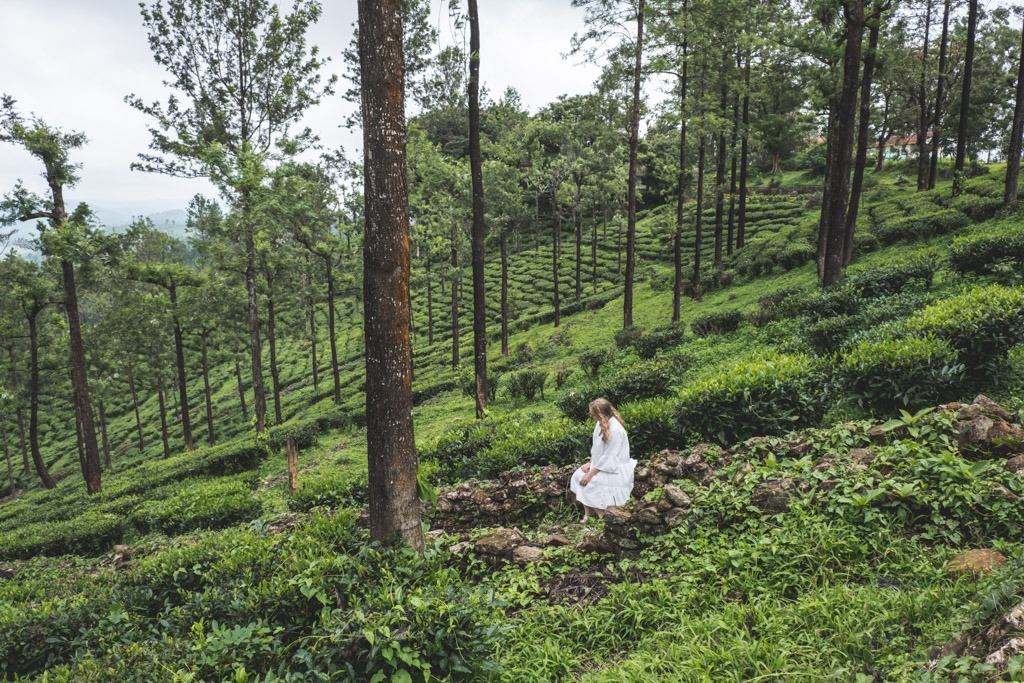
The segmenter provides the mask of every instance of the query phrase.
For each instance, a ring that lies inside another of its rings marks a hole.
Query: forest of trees
[[[345,55],[342,87],[306,34],[321,15],[315,0],[297,0],[287,9],[266,1],[175,0],[143,6],[141,24],[172,92],[167,103],[126,100],[151,121],[151,146],[136,163],[138,171],[210,179],[220,196],[195,196],[188,208],[188,239],[173,239],[142,218],[118,234],[99,226],[87,205],[65,206],[64,193],[89,171],[74,162],[89,133],[60,130],[20,108],[13,92],[0,105],[0,140],[24,148],[38,161],[46,184],[9,187],[0,204],[0,225],[36,222],[38,262],[0,242],[0,428],[12,490],[15,468],[53,487],[40,446],[40,431],[76,433],[83,479],[90,493],[101,491],[103,470],[114,468],[107,431],[112,401],[137,421],[137,448],[146,447],[138,404],[153,395],[159,399],[163,452],[169,456],[172,433],[191,451],[200,439],[214,445],[221,427],[212,408],[211,367],[229,365],[237,377],[237,413],[218,419],[251,424],[258,434],[283,419],[278,346],[287,340],[306,349],[316,392],[340,402],[341,322],[364,320],[371,464],[370,502],[375,535],[398,531],[422,547],[422,531],[400,521],[417,502],[409,391],[417,349],[450,342],[452,366],[460,365],[460,309],[472,309],[477,416],[487,407],[487,334],[500,330],[502,353],[508,355],[508,263],[526,251],[543,251],[551,260],[553,326],[560,326],[563,306],[589,296],[598,251],[617,253],[624,296],[623,326],[631,326],[637,211],[667,202],[677,209],[663,240],[674,250],[674,304],[664,321],[678,319],[680,298],[699,295],[706,274],[722,270],[745,245],[746,200],[753,186],[783,189],[792,182],[822,191],[816,257],[822,286],[837,284],[855,254],[859,195],[889,155],[911,158],[915,173],[905,181],[927,191],[945,174],[957,192],[982,161],[1007,160],[1005,205],[1016,203],[1024,114],[1024,36],[1019,12],[970,0],[796,0],[792,2],[731,3],[720,0],[572,0],[584,13],[587,28],[566,47],[572,57],[600,64],[602,75],[589,94],[560,97],[531,114],[514,90],[487,92],[488,36],[479,33],[477,0],[451,3],[459,34],[449,41],[432,29],[426,0],[360,2],[359,31]],[[364,127],[364,158],[318,149],[316,132],[302,126],[308,108],[331,96],[362,104],[350,124]],[[501,262],[501,282],[484,282],[484,260]],[[564,290],[557,273],[562,263],[573,263],[573,287]],[[500,317],[488,321],[486,302],[500,298]],[[712,263],[700,259],[704,241],[714,244]],[[405,472],[402,483],[382,480],[394,471]]]

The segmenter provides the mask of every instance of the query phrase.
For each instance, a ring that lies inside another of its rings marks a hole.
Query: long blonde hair
[[[609,420],[613,417],[617,419],[622,426],[624,426],[624,422],[617,412],[613,405],[606,399],[602,397],[593,400],[589,405],[589,411],[590,415],[600,426],[603,441],[606,443],[610,440],[610,425]]]

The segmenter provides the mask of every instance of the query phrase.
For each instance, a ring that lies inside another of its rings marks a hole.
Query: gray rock
[[[678,487],[673,485],[670,485],[663,488],[665,499],[674,507],[688,507],[690,504],[690,497]]]
[[[525,545],[514,548],[512,555],[513,561],[519,564],[528,564],[542,562],[545,558],[544,552],[541,548]]]
[[[517,529],[498,528],[498,530],[477,540],[473,549],[478,553],[496,556],[507,556],[517,547],[526,542],[525,536]]]

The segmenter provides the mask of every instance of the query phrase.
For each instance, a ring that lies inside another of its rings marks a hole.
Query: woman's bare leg
[[[593,515],[598,513],[594,508],[584,505],[585,514],[582,521],[586,521]]]

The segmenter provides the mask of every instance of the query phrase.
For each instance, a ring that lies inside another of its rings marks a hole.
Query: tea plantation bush
[[[65,521],[49,521],[26,525],[0,535],[0,559],[27,559],[38,555],[53,556],[72,554],[94,556],[109,551],[112,546],[121,541],[125,526],[122,516],[94,511],[89,511]]]
[[[823,380],[815,363],[805,356],[795,355],[771,354],[739,363],[717,375],[686,387],[675,400],[675,416],[679,432],[705,439],[715,439],[722,443],[744,439],[756,435],[780,434],[793,429],[816,424],[824,413]]]
[[[538,394],[543,398],[544,385],[548,374],[546,370],[536,369],[525,369],[505,375],[503,379],[505,390],[511,398],[531,400]]]
[[[698,317],[691,324],[691,328],[696,336],[705,337],[712,335],[719,335],[735,331],[739,326],[743,319],[742,313],[737,310],[731,310],[712,313]]]
[[[943,340],[928,337],[878,341],[864,340],[842,356],[838,374],[842,389],[864,407],[878,415],[895,414],[898,409],[916,410],[958,397],[965,378],[964,365],[958,362],[958,353]]]
[[[222,482],[213,481],[206,483],[191,482],[182,486],[178,492],[162,500],[144,502],[132,515],[132,523],[143,531],[157,531],[170,535],[178,534],[197,529],[217,529],[249,521],[259,516],[262,505],[253,498],[251,488],[243,482],[237,481]]]
[[[949,261],[951,269],[962,274],[970,273],[984,275],[994,273],[1001,263],[1010,268],[1024,269],[1024,228],[1013,226],[1012,228],[1000,231],[985,232],[956,238],[949,249]]]
[[[923,215],[913,215],[881,222],[874,228],[873,232],[883,244],[889,245],[902,240],[910,242],[952,232],[971,224],[976,219],[954,208],[950,208]]]
[[[583,420],[588,418],[590,402],[599,397],[604,397],[616,405],[647,398],[670,395],[672,387],[679,377],[679,368],[670,360],[638,361],[625,368],[560,397],[556,402],[563,414],[572,419]]]
[[[937,260],[929,258],[920,258],[912,260],[892,262],[852,274],[848,279],[848,284],[866,298],[873,298],[900,293],[911,284],[926,288],[931,286],[938,266]]]
[[[675,346],[682,342],[685,337],[685,327],[677,322],[652,329],[644,333],[639,339],[634,342],[633,346],[639,356],[645,359],[652,359],[661,350]]]
[[[307,479],[289,501],[289,509],[301,512],[308,512],[317,507],[325,507],[333,509],[360,508],[368,506],[368,480],[365,474],[338,473],[336,474]]]

